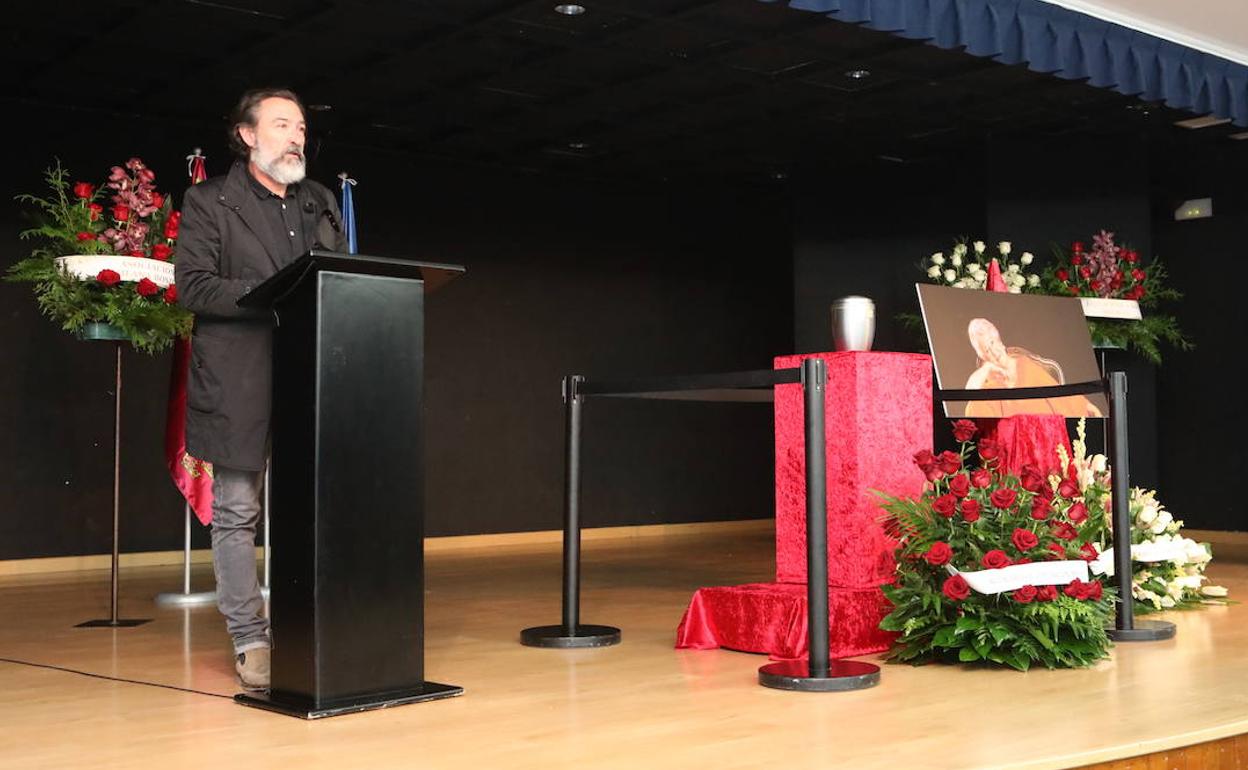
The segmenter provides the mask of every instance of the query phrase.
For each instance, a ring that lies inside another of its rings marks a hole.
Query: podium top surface
[[[342,253],[318,249],[313,249],[282,269],[237,301],[238,306],[249,308],[267,308],[279,301],[309,274],[325,270],[367,275],[424,280],[426,292],[433,291],[466,271],[461,265],[417,261],[384,257]]]

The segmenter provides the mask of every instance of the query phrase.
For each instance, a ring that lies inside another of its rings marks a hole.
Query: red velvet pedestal
[[[888,608],[879,587],[893,577],[893,542],[885,534],[879,522],[882,512],[871,489],[895,495],[919,495],[925,479],[912,460],[913,453],[932,446],[931,360],[927,355],[875,352],[815,353],[827,362],[829,375],[826,409],[830,651],[836,657],[886,650],[891,637],[876,627]],[[801,385],[793,384],[776,387],[775,424],[777,583],[699,589],[678,629],[677,647],[702,649],[720,646],[784,658],[804,656],[807,648],[806,612],[805,491],[804,426]],[[793,368],[809,355],[777,357],[775,368]]]

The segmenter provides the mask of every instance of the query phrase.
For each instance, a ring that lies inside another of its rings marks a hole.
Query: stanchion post
[[[158,606],[167,607],[184,607],[216,603],[216,591],[192,593],[191,588],[192,538],[192,510],[188,501],[184,509],[184,551],[183,574],[183,588],[181,592],[163,592],[156,595],[155,602]]]

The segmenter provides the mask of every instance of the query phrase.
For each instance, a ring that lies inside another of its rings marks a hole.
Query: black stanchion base
[[[354,713],[458,696],[463,694],[463,687],[430,682],[425,682],[419,690],[401,693],[392,693],[379,698],[375,697],[333,705],[315,706],[309,699],[292,696],[275,695],[270,693],[239,693],[234,696],[235,702],[241,705],[258,708],[308,720]]]
[[[75,625],[76,628],[85,628],[108,627],[114,628],[133,627],[141,625],[150,622],[150,619],[119,619],[115,621],[108,619],[98,619],[83,622]]]
[[[1131,629],[1108,628],[1106,632],[1110,639],[1117,642],[1156,641],[1173,638],[1176,634],[1176,627],[1174,623],[1163,621],[1135,620]]]
[[[555,625],[528,628],[521,631],[520,642],[525,646],[549,648],[588,648],[612,646],[621,643],[621,632],[618,628],[599,625],[577,625],[574,634],[568,635],[563,625]]]
[[[880,668],[872,664],[855,661],[830,660],[827,677],[811,677],[809,671],[809,663],[805,660],[789,660],[769,664],[759,668],[759,685],[776,689],[813,692],[844,691],[863,689],[877,685],[880,680]]]

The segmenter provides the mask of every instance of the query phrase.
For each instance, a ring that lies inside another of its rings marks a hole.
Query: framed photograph
[[[940,389],[952,390],[1030,388],[1089,382],[1101,380],[1083,308],[1077,298],[980,291],[920,284],[916,285]],[[951,418],[1003,417],[1021,414],[1056,414],[1068,417],[1103,417],[1108,415],[1108,402],[1102,393],[1049,398],[981,401],[945,401],[945,414]]]

